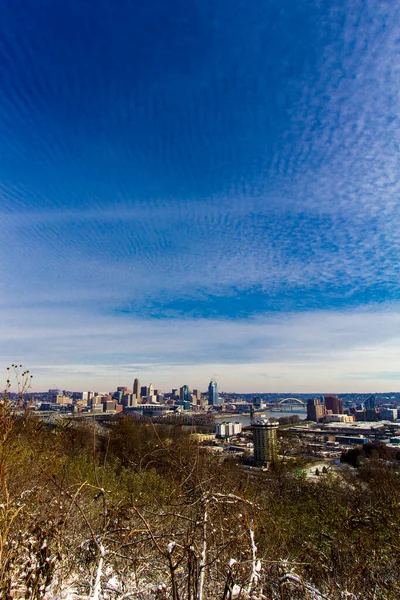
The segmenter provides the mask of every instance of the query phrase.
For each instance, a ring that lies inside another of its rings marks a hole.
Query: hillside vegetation
[[[333,479],[326,475],[312,482],[292,474],[285,464],[278,463],[267,473],[249,475],[231,461],[224,461],[202,451],[181,428],[137,423],[123,416],[107,431],[65,423],[50,429],[35,417],[14,418],[6,401],[1,404],[0,426],[0,598],[60,598],[192,600],[243,598],[263,599],[323,598],[394,599],[400,597],[399,559],[400,509],[399,471],[373,456],[354,474]]]

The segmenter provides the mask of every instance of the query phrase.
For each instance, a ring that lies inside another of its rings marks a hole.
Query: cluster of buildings
[[[331,415],[343,415],[343,401],[336,396],[330,395],[325,395],[324,398],[324,404],[317,398],[307,400],[307,420],[319,422],[325,419]]]
[[[215,430],[215,435],[202,435],[195,434],[199,441],[206,443],[210,451],[216,453],[220,453],[245,456],[250,464],[259,467],[267,467],[276,457],[278,452],[277,437],[277,430],[279,425],[277,421],[263,418],[252,421],[251,426],[248,426],[243,429],[241,422],[237,422],[227,421],[216,423]]]
[[[191,390],[186,384],[178,388],[173,388],[171,392],[164,394],[151,384],[142,386],[138,378],[135,378],[132,389],[121,386],[117,387],[116,391],[109,394],[96,393],[92,391],[80,393],[73,398],[68,394],[64,394],[59,390],[49,390],[49,402],[42,403],[42,407],[45,411],[52,405],[71,407],[72,403],[75,410],[88,411],[93,413],[114,412],[137,410],[145,411],[149,409],[156,413],[158,408],[162,410],[180,408],[184,410],[196,409],[207,410],[211,407],[221,407],[224,399],[219,396],[217,383],[213,380],[210,381],[207,392],[203,393],[198,389]],[[263,419],[253,421],[251,429],[253,443],[249,443],[248,439],[242,441],[242,445],[237,442],[236,451],[251,446],[254,450],[254,465],[259,466],[264,466],[271,462],[276,455],[277,449],[276,434],[278,423]],[[202,436],[226,441],[242,435],[242,422],[236,422],[224,421],[216,424],[215,435]]]
[[[108,395],[91,391],[75,393],[51,389],[42,401],[40,410],[55,410],[55,406],[64,411],[88,412],[93,414],[127,412],[135,411],[155,415],[166,415],[172,412],[191,411],[192,416],[195,411],[220,411],[223,404],[225,410],[233,410],[237,415],[250,410],[251,424],[243,428],[239,419],[235,422],[224,412],[223,421],[215,423],[215,433],[195,433],[211,452],[243,457],[244,468],[260,467],[265,468],[278,456],[279,450],[277,439],[278,421],[256,416],[256,411],[264,408],[266,402],[259,397],[247,398],[219,395],[217,383],[211,379],[207,390],[192,389],[186,384],[165,394],[151,384],[142,386],[137,377],[131,389],[122,385]],[[348,447],[365,444],[369,441],[380,441],[393,448],[400,448],[400,421],[396,422],[398,415],[392,398],[381,399],[378,406],[375,396],[346,400],[346,404],[336,395],[330,394],[306,400],[307,421],[285,430],[286,434],[296,441],[292,457],[301,456],[314,460],[335,461]],[[274,399],[266,406],[269,411],[283,402]],[[304,401],[289,398],[282,400],[296,400],[300,405],[300,411],[305,409]]]
[[[325,395],[323,403],[319,398],[309,399],[307,402],[307,420],[311,421],[328,423],[333,422],[349,423],[353,422],[362,421],[374,422],[379,420],[396,421],[398,417],[398,412],[397,408],[387,407],[382,406],[378,407],[376,401],[375,396],[370,396],[365,402],[344,411],[342,399],[335,395]]]
[[[223,399],[219,396],[217,383],[213,380],[209,381],[208,392],[202,393],[200,389],[191,390],[187,384],[179,388],[173,388],[170,393],[164,393],[154,388],[153,384],[141,385],[140,380],[136,378],[131,389],[124,386],[117,387],[116,391],[108,393],[100,393],[91,391],[75,393],[63,392],[61,390],[53,389],[49,391],[40,407],[42,411],[51,410],[72,410],[76,412],[107,413],[115,413],[133,410],[155,413],[170,410],[207,410],[211,407],[222,407]]]
[[[361,422],[335,422],[307,423],[295,425],[286,431],[302,442],[307,454],[311,454],[320,457],[325,457],[338,458],[342,452],[353,446],[360,446],[370,442],[377,442],[382,443],[393,449],[400,449],[400,423],[386,421],[368,422]]]
[[[276,458],[277,452],[277,436],[278,422],[265,419],[262,419],[253,421],[252,426],[254,450],[254,464],[257,466],[265,466]]]

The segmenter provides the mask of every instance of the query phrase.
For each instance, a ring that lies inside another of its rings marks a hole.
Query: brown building
[[[307,402],[307,420],[313,421],[317,422],[325,418],[327,413],[326,406],[320,403],[319,399],[309,399]]]
[[[55,400],[56,403],[59,404],[67,405],[68,404],[72,404],[72,400],[70,397],[62,395],[56,395]]]
[[[326,410],[331,410],[333,414],[343,414],[343,401],[336,395],[326,395],[325,394],[324,399]]]

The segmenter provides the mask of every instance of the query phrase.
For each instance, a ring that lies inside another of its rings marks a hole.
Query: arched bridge
[[[302,401],[302,400],[295,398],[283,398],[285,399],[281,399],[278,403],[280,405],[288,404],[289,405],[297,404],[303,406],[305,406],[305,402]]]

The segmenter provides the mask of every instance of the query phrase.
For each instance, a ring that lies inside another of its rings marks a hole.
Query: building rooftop
[[[278,427],[279,425],[280,424],[276,421],[270,421],[269,419],[261,418],[253,421],[251,425],[253,426],[264,427]]]
[[[375,422],[361,421],[356,422],[334,422],[319,424],[322,429],[351,429],[356,431],[363,429],[381,429],[390,422],[388,421],[379,421]]]

